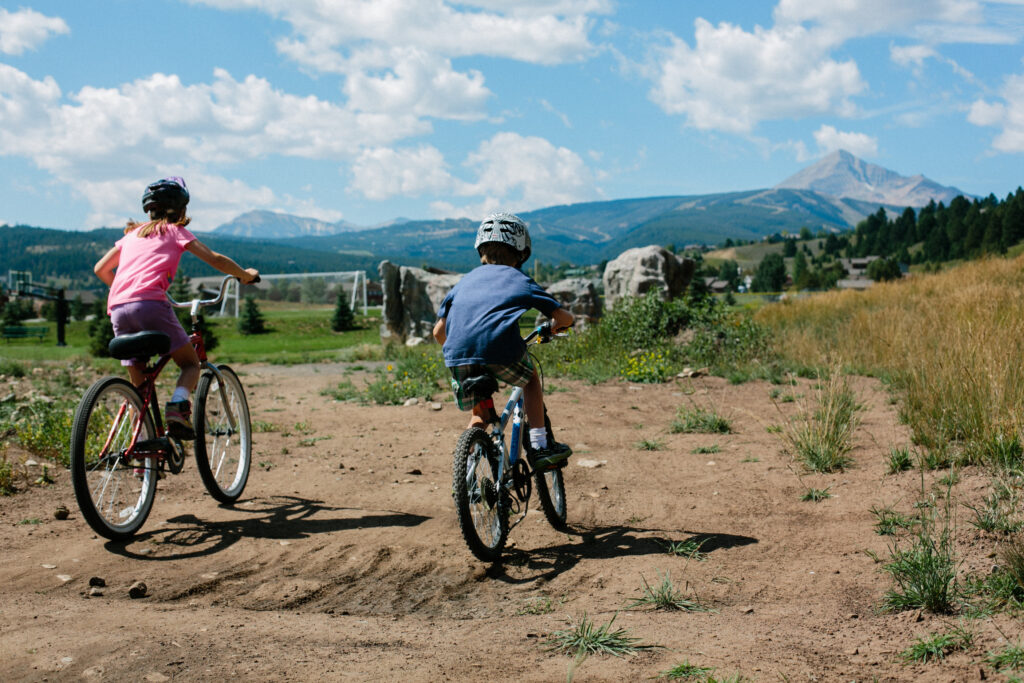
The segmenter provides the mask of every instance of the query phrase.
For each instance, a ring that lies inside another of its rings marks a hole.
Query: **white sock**
[[[548,447],[546,428],[531,428],[529,431],[530,442],[531,446],[534,450],[540,450]]]
[[[177,386],[174,391],[170,400],[173,403],[183,401],[189,399],[189,391],[185,387]]]

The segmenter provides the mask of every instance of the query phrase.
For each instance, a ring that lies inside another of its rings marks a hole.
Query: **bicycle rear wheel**
[[[473,428],[467,430],[461,435],[454,452],[453,473],[453,496],[462,535],[472,553],[481,560],[491,562],[499,559],[509,531],[507,505],[498,476],[498,457],[488,434],[483,429]]]
[[[119,377],[105,377],[93,384],[80,401],[74,416],[71,437],[71,472],[76,499],[84,518],[94,531],[110,540],[127,540],[143,525],[151,510],[158,480],[158,458],[125,459],[125,452],[131,443],[134,429],[141,415],[142,423],[138,442],[155,438],[155,430],[151,415],[145,410],[144,401],[132,384]]]
[[[534,472],[537,492],[541,506],[546,518],[553,528],[560,530],[566,528],[567,507],[562,469],[557,469]]]
[[[196,464],[204,484],[210,494],[221,503],[229,504],[235,502],[241,495],[246,485],[251,463],[251,426],[249,409],[242,384],[233,370],[225,365],[216,366],[224,379],[221,383],[213,372],[205,372],[200,379],[196,394],[195,428],[196,432],[195,450]]]

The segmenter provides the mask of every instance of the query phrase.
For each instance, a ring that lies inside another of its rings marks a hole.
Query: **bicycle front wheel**
[[[502,484],[498,478],[498,457],[488,434],[483,429],[473,428],[462,433],[455,449],[453,468],[453,496],[462,535],[472,553],[481,560],[491,562],[499,559],[508,534],[507,502],[502,494]]]
[[[156,456],[130,460],[125,454],[132,441],[133,432],[141,417],[140,442],[154,438],[155,430],[151,415],[145,409],[144,401],[132,384],[119,377],[106,377],[93,384],[83,397],[75,412],[71,436],[71,472],[76,499],[84,518],[94,531],[110,540],[127,540],[144,524],[152,508],[158,477]]]
[[[235,502],[241,495],[246,485],[251,463],[251,426],[249,409],[242,385],[235,372],[227,365],[218,365],[219,377],[213,371],[202,374],[197,388],[194,426],[196,431],[195,452],[197,469],[208,492],[221,503],[228,504]]]

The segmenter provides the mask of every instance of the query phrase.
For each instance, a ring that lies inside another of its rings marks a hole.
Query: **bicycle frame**
[[[513,481],[510,477],[506,477],[506,472],[510,470],[518,460],[522,444],[522,431],[524,412],[523,387],[515,387],[510,395],[505,407],[499,418],[493,425],[491,432],[492,438],[498,446],[501,458],[499,464],[498,478],[506,489],[511,489]],[[504,437],[504,431],[510,420],[512,424],[510,440],[507,446]]]

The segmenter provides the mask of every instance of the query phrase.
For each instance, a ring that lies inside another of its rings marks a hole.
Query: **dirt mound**
[[[257,428],[253,472],[240,505],[220,508],[204,491],[191,461],[181,475],[161,481],[152,516],[132,543],[105,543],[82,522],[65,472],[52,487],[2,499],[0,679],[186,680],[247,676],[276,680],[565,680],[573,660],[548,650],[546,637],[585,615],[599,625],[612,620],[643,643],[661,646],[627,658],[592,656],[577,667],[576,680],[638,680],[655,676],[684,660],[760,680],[970,680],[980,675],[979,665],[960,653],[929,665],[904,665],[898,655],[920,635],[947,629],[942,620],[924,613],[887,614],[876,609],[890,581],[874,558],[888,558],[887,539],[875,533],[870,507],[912,503],[921,485],[919,474],[886,475],[887,450],[909,440],[887,395],[875,381],[857,380],[855,389],[865,406],[852,468],[834,475],[802,476],[768,427],[787,421],[814,392],[810,382],[780,389],[799,398],[786,404],[771,400],[772,385],[758,381],[736,386],[713,377],[656,386],[561,382],[548,399],[557,434],[576,450],[566,474],[570,530],[555,532],[536,508],[513,530],[503,563],[489,568],[472,558],[459,534],[450,493],[451,451],[466,419],[447,401],[439,411],[424,403],[407,407],[367,407],[333,402],[318,392],[340,380],[335,367],[241,367]],[[680,404],[713,409],[732,421],[729,434],[674,434],[668,429]],[[655,587],[667,576],[701,611],[627,609],[646,585]],[[818,504],[799,500],[810,486],[832,495]],[[147,585],[147,598],[131,599],[127,588],[138,579]],[[982,475],[965,472],[962,486],[984,489]],[[72,510],[67,522],[51,516],[59,502]],[[688,544],[700,553],[689,558],[668,552]],[[102,577],[106,586],[90,596],[91,577]],[[999,638],[981,629],[979,648]]]

